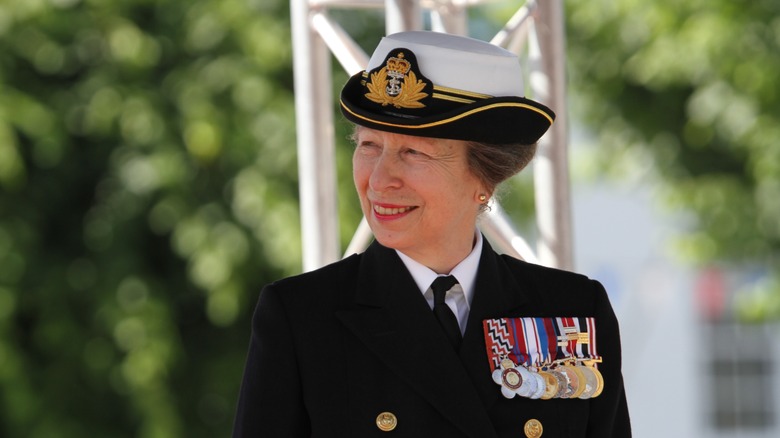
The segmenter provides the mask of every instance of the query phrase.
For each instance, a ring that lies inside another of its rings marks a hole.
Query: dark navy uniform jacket
[[[621,371],[621,350],[617,321],[602,285],[581,275],[527,263],[497,253],[484,241],[468,322],[460,351],[453,350],[422,294],[396,252],[375,242],[364,252],[320,269],[270,284],[262,290],[252,322],[252,334],[233,433],[234,438],[265,437],[467,437],[472,438],[525,437],[523,429],[528,420],[537,419],[543,426],[543,438],[570,437],[623,438],[632,436]],[[534,400],[517,396],[509,400],[501,395],[500,388],[492,379],[482,325],[483,319],[523,317],[595,317],[598,351],[604,361],[598,366],[606,383],[601,395],[590,400],[570,399]],[[376,422],[379,413],[392,412],[398,424],[390,433],[379,429]]]

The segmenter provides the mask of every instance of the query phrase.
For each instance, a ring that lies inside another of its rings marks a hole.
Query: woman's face
[[[478,179],[470,172],[467,162],[467,145],[464,141],[418,137],[391,133],[359,127],[353,161],[353,175],[363,212],[377,240],[385,246],[396,249],[431,268],[451,269],[471,251],[476,221],[480,204],[479,195],[486,193]]]

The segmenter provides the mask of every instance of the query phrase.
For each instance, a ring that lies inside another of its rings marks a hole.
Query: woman
[[[278,281],[263,289],[253,320],[253,331],[234,431],[234,437],[348,437],[391,436],[422,437],[629,437],[630,427],[622,380],[618,324],[601,284],[580,275],[533,265],[494,252],[475,227],[477,219],[500,182],[522,169],[533,156],[536,142],[553,121],[553,111],[524,97],[518,58],[503,49],[468,38],[428,32],[403,32],[382,39],[365,72],[351,77],[341,93],[343,115],[356,124],[353,175],[362,208],[376,239],[366,251],[313,272]]]

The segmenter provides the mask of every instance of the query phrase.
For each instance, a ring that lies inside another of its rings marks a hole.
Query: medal
[[[518,389],[522,386],[523,380],[519,373],[516,369],[506,369],[502,371],[502,384],[506,386],[510,389],[514,391]]]
[[[556,318],[557,334],[559,353],[561,363],[559,367],[567,378],[567,387],[561,398],[577,398],[586,390],[586,380],[585,376],[576,366],[575,355],[582,355],[582,341],[587,340],[587,333],[583,333],[579,331],[577,326],[579,322],[577,318]]]
[[[575,389],[574,387],[570,398],[579,398],[585,390],[587,384],[585,375],[581,371],[580,367],[573,365],[564,365],[564,367],[572,371],[576,376],[577,384]]]
[[[516,367],[514,363],[509,359],[504,359],[501,363],[502,369],[503,369],[501,374],[502,384],[506,386],[513,391],[515,391],[521,387],[523,383],[523,379]]]
[[[582,365],[578,365],[576,368],[584,375],[585,379],[585,387],[583,392],[579,396],[580,399],[587,399],[591,398],[598,388],[599,383],[597,378],[591,367],[586,366]]]
[[[584,365],[584,368],[586,368],[592,372],[596,379],[596,387],[591,397],[593,398],[599,396],[603,390],[604,386],[604,380],[602,375],[599,370],[595,366],[595,361],[583,361]]]
[[[553,323],[551,318],[535,318],[540,348],[540,361],[545,365],[536,371],[544,381],[545,392],[539,397],[543,400],[548,400],[556,397],[560,386],[559,378],[548,369],[549,365],[555,361],[557,357],[557,350],[555,333],[553,327]]]
[[[593,385],[593,392],[586,390],[579,398],[591,398],[598,397],[604,389],[604,377],[598,369],[596,364],[601,363],[601,358],[596,350],[596,321],[592,318],[579,318],[580,329],[585,330],[584,335],[586,342],[582,342],[577,352],[580,359],[580,369],[583,373],[588,381],[588,386]],[[593,381],[591,381],[591,373]]]
[[[537,383],[526,367],[527,363],[530,359],[528,341],[529,339],[525,331],[524,322],[522,318],[515,318],[508,321],[509,328],[515,343],[512,350],[513,354],[517,359],[517,371],[522,375],[522,385],[516,389],[516,393],[523,397],[530,397],[536,390]]]
[[[541,399],[548,400],[554,398],[558,390],[558,379],[552,374],[548,372],[544,371],[538,371],[538,374],[544,379],[545,383],[545,390],[543,395],[542,393]]]
[[[525,367],[521,366],[517,368],[521,374],[523,378],[523,385],[517,390],[517,394],[524,397],[529,397],[536,391],[537,383],[536,379],[533,377],[532,373],[528,371]]]
[[[569,380],[567,375],[562,371],[558,368],[556,368],[549,371],[554,376],[557,381],[557,390],[553,398],[569,398],[564,396],[568,390]]]
[[[545,392],[546,386],[544,378],[538,374],[540,364],[546,354],[544,352],[546,345],[542,340],[541,329],[538,325],[537,318],[522,318],[529,359],[529,371],[531,375],[536,382],[535,389],[528,397],[532,399],[540,399]]]
[[[514,397],[518,390],[522,387],[524,380],[519,370],[511,359],[505,358],[500,361],[501,368],[494,370],[492,374],[492,377],[495,383],[501,385],[501,392],[504,397],[510,399]]]
[[[566,384],[563,389],[563,392],[560,397],[565,399],[572,398],[575,393],[580,389],[580,380],[577,374],[573,369],[573,367],[566,365],[561,365],[556,368],[561,374],[565,376]]]
[[[529,397],[532,399],[538,399],[542,397],[546,392],[546,382],[544,378],[537,372],[532,372],[532,376],[534,377],[537,382],[537,390]]]
[[[507,318],[483,320],[486,350],[492,371],[492,380],[499,385],[503,396],[509,400],[517,395],[525,398],[547,400],[555,398],[572,399],[578,398],[584,400],[596,397],[603,391],[604,380],[596,365],[602,361],[596,350],[595,322],[593,317],[558,317],[554,318],[533,317]]]

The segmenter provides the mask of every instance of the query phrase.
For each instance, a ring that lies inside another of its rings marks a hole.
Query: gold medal
[[[544,371],[539,371],[538,374],[544,379],[545,383],[545,391],[543,395],[542,393],[541,399],[546,400],[552,399],[556,396],[559,387],[558,380],[552,373]]]
[[[594,366],[593,367],[589,367],[590,369],[594,374],[597,380],[597,387],[592,396],[592,398],[598,397],[602,392],[604,388],[604,381],[603,376],[598,369]]]
[[[580,369],[580,367],[572,365],[564,365],[576,374],[577,378],[577,384],[569,398],[578,398],[585,391],[586,387],[586,377]]]
[[[596,391],[598,387],[598,380],[596,376],[591,367],[580,365],[575,367],[584,375],[585,379],[585,389],[579,396],[580,399],[587,399],[591,398]]]

